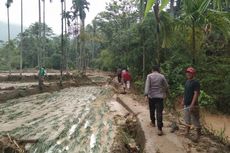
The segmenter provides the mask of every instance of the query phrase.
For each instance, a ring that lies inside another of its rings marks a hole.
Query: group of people
[[[157,66],[154,66],[151,73],[147,75],[146,81],[145,84],[145,89],[144,93],[149,104],[150,120],[151,120],[150,124],[154,127],[155,127],[157,122],[158,133],[156,133],[160,136],[163,135],[163,118],[164,100],[169,94],[169,86],[166,79],[164,75],[160,73],[160,66],[156,65]],[[185,136],[189,138],[191,123],[192,125],[192,122],[196,129],[196,134],[195,138],[191,139],[195,142],[198,142],[199,139],[201,134],[201,125],[199,119],[200,119],[199,114],[199,110],[198,99],[200,91],[200,82],[195,79],[196,71],[193,67],[188,67],[185,72],[187,80],[185,84],[183,99],[181,102],[182,107],[183,105],[184,116],[184,120],[186,125],[186,129]]]
[[[130,89],[130,87],[131,75],[128,70],[127,68],[122,70],[123,69],[118,68],[117,70],[117,74],[118,82],[123,85],[124,94],[125,93]]]

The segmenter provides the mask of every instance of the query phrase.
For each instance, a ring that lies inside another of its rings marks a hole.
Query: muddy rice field
[[[0,122],[0,134],[3,135],[8,133],[16,137],[26,139],[37,139],[40,141],[34,145],[28,146],[29,152],[37,153],[46,152],[44,153],[59,152],[92,152],[93,150],[97,152],[108,152],[111,145],[111,140],[114,136],[114,129],[112,118],[108,115],[109,111],[106,101],[108,100],[112,94],[112,90],[108,88],[97,87],[93,86],[84,86],[86,87],[72,88],[65,89],[58,92],[39,94],[17,99],[7,101],[6,103],[0,104],[0,113],[1,117]]]

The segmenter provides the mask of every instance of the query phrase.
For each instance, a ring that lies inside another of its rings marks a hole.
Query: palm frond
[[[212,26],[217,29],[221,31],[224,35],[224,36],[229,38],[230,36],[230,13],[220,12],[212,10],[209,10],[207,13],[207,21],[210,23],[212,23]]]
[[[207,11],[208,8],[210,4],[211,0],[204,0],[200,6],[198,10],[199,13],[202,14],[206,11]]]
[[[148,0],[145,11],[145,17],[151,9],[153,5],[155,2],[155,0]]]
[[[160,29],[162,37],[162,48],[168,48],[172,45],[173,37],[174,24],[174,22],[171,16],[167,13],[162,11],[160,14]]]
[[[160,10],[164,9],[167,5],[169,2],[169,0],[161,0]]]

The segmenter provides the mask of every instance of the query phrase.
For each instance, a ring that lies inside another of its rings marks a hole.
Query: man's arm
[[[149,89],[150,83],[150,82],[148,75],[145,83],[145,87],[144,94],[146,96],[148,96]]]
[[[190,103],[190,108],[194,107],[195,103],[198,101],[199,93],[198,91],[194,91],[194,93],[191,104]]]
[[[199,82],[196,82],[194,85],[194,93],[191,104],[190,103],[190,108],[193,108],[194,107],[196,102],[198,102],[198,98],[200,93],[200,86]]]
[[[184,95],[181,102],[181,106],[183,109],[184,105]]]
[[[169,90],[169,86],[167,80],[166,81],[165,77],[163,77],[163,85],[165,89],[166,95],[166,97],[169,96],[169,92],[170,94]]]

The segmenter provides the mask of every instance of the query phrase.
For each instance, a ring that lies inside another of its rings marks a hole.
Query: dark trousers
[[[163,113],[162,115],[164,107],[163,103],[163,99],[161,98],[149,98],[149,104],[150,114],[150,118],[153,124],[155,124],[155,112],[156,110],[157,126],[159,130],[162,130],[163,124]]]
[[[120,72],[117,76],[118,76],[118,82],[121,83],[121,78],[122,76]]]

